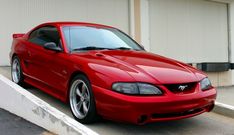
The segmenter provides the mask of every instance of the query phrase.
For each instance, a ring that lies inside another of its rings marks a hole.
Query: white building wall
[[[23,33],[28,31],[32,28],[41,23],[52,21],[77,21],[86,22],[99,23],[113,26],[118,28],[122,30],[128,34],[130,29],[129,16],[129,0],[0,0],[0,15],[1,19],[0,32],[0,65],[9,65],[9,53],[12,40],[12,33]]]
[[[149,16],[150,15],[149,12],[149,1],[147,0],[141,0],[140,3],[140,11],[141,9],[140,15],[142,16],[140,16],[141,32],[142,33],[141,36],[141,43],[147,51],[150,51],[151,50],[150,41],[150,34],[149,36],[150,32],[149,34],[151,28],[149,24],[150,19]]]
[[[228,46],[227,5],[226,3],[221,3],[209,1],[201,0],[149,0],[150,34],[150,50],[153,52],[185,62],[189,63],[212,62],[228,62]]]

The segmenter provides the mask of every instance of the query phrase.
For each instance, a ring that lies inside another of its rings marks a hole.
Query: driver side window
[[[61,42],[60,38],[59,33],[56,27],[52,26],[46,26],[39,28],[35,30],[32,32],[31,33],[28,40],[33,43],[38,45],[42,46],[46,43],[51,42],[53,42],[61,48]]]

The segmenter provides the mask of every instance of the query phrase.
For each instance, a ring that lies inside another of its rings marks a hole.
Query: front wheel
[[[17,84],[22,86],[24,84],[23,79],[23,74],[19,58],[16,56],[14,56],[12,60],[11,69],[11,73],[12,81]]]
[[[82,75],[77,75],[72,81],[70,86],[69,97],[69,103],[72,113],[76,120],[82,123],[89,124],[87,123],[92,123],[97,119],[95,103],[93,94],[92,92],[90,83],[86,76]]]

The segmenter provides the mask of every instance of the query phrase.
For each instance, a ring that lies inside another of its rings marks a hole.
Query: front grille
[[[195,88],[197,84],[197,82],[194,82],[190,83],[178,84],[174,84],[164,85],[168,88],[167,89],[174,93],[179,94],[177,93],[182,94],[190,93],[195,91]]]
[[[182,112],[169,113],[159,114],[152,114],[152,118],[156,119],[157,118],[168,118],[177,117],[190,115],[202,112],[205,110],[202,108],[197,108],[199,109],[195,109]]]

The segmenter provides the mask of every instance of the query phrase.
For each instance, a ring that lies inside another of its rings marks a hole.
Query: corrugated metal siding
[[[227,4],[202,0],[150,0],[150,10],[150,47],[152,52],[156,53],[173,58],[186,62],[228,62],[228,37],[227,14]]]
[[[10,49],[12,38],[11,37],[12,33],[17,33],[26,32],[35,26],[41,23],[51,21],[77,21],[99,23],[109,25],[117,27],[126,32],[129,33],[129,11],[128,0],[0,0],[0,16],[1,20],[0,31],[0,65],[9,65],[9,61],[8,56]]]

